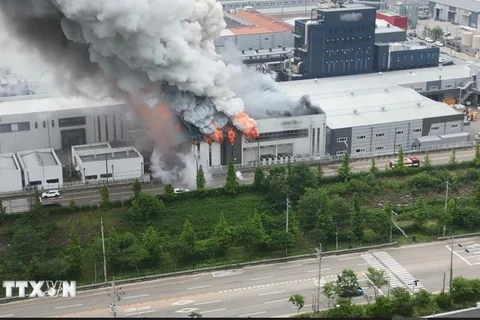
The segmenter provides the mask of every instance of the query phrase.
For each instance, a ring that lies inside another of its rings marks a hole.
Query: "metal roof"
[[[5,171],[9,171],[20,170],[20,169],[16,160],[13,153],[7,153],[5,154],[0,154],[0,172]]]
[[[82,162],[89,162],[111,160],[117,160],[126,159],[139,158],[142,156],[138,152],[135,147],[124,147],[120,148],[108,148],[104,149],[88,150],[77,152]]]
[[[41,167],[61,165],[57,160],[54,150],[49,148],[50,149],[45,149],[26,151],[19,152],[17,153],[21,161],[26,169],[30,168]]]
[[[434,6],[435,4],[439,4],[443,5],[450,6],[478,13],[479,11],[480,13],[480,3],[479,1],[471,0],[433,0],[435,1],[431,1],[429,2],[433,2]]]

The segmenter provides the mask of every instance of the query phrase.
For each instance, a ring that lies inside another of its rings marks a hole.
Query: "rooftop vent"
[[[350,91],[350,95],[353,96],[354,96],[354,91]]]
[[[382,76],[383,74],[383,72],[379,72],[379,75]]]
[[[318,83],[318,79],[316,78],[314,79],[315,83]]]
[[[111,152],[113,153],[111,155],[113,159],[115,157],[115,153]]]
[[[413,75],[413,71],[409,71],[409,74]]]
[[[353,108],[353,113],[356,114],[358,114],[358,112],[356,108],[354,110]]]
[[[416,103],[417,107],[421,107],[421,103],[419,102]]]
[[[126,155],[129,156],[130,155],[130,151],[128,150],[126,150]]]
[[[385,110],[385,106],[381,106],[380,109],[383,113]]]
[[[387,92],[388,92],[388,87],[384,87],[384,91]]]

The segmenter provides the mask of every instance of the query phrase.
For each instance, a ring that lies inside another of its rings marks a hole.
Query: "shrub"
[[[443,292],[436,296],[435,300],[438,307],[445,311],[449,310],[451,306],[451,298],[449,293],[448,293]]]
[[[123,206],[123,204],[121,200],[115,200],[117,201],[112,201],[111,204],[112,208],[119,208]]]

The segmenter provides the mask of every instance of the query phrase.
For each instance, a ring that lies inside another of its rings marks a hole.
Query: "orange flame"
[[[224,139],[223,133],[221,129],[220,128],[216,128],[214,132],[211,136],[212,136],[213,140],[219,143],[222,143]]]
[[[246,138],[252,140],[252,139],[256,139],[260,136],[255,120],[253,119],[244,112],[241,112],[231,117],[231,119],[233,123],[239,130],[243,132]]]
[[[213,142],[213,140],[212,136],[208,135],[205,135],[204,138],[205,142],[207,142],[210,146]]]
[[[233,145],[235,141],[235,131],[232,129],[234,128],[228,127],[227,132],[228,139],[229,143],[233,146]]]

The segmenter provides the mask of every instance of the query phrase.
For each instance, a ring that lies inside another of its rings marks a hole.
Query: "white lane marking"
[[[291,268],[298,267],[302,266],[302,264],[298,264],[296,265],[291,265],[287,266],[279,267],[280,269]]]
[[[226,310],[226,308],[222,308],[224,309],[218,309],[212,310],[202,311],[201,314],[203,314],[217,312]]]
[[[132,296],[126,296],[122,298],[124,299],[133,299],[142,297],[146,297],[150,295],[148,294],[144,294],[140,295]]]
[[[69,305],[65,306],[55,307],[55,309],[61,309],[74,307],[83,306],[83,304],[76,304],[74,305]]]
[[[222,300],[213,300],[215,301],[210,301],[193,304],[196,306],[210,304],[215,303],[222,302]]]
[[[357,264],[357,266],[365,266],[370,265],[368,263],[365,263],[361,264]]]
[[[303,306],[303,308],[307,308],[312,306],[312,304],[307,304]],[[296,309],[298,308],[294,306],[294,307],[291,308]]]
[[[186,308],[182,309],[174,312],[177,313],[188,313],[192,312],[196,310],[198,310],[198,308]]]
[[[270,279],[274,277],[272,276],[266,276],[268,277],[264,277],[249,279],[250,281],[254,281],[266,279]]]
[[[288,299],[278,299],[280,300],[276,300],[264,302],[264,304],[267,304],[279,302],[284,302],[290,300]]]
[[[192,290],[206,288],[213,286],[211,285],[205,285],[203,286],[199,286],[195,287],[187,288],[187,290]]]
[[[471,266],[472,264],[467,260],[457,253],[458,252],[453,251],[454,254],[460,258],[469,265]],[[445,245],[446,248],[450,251],[451,251],[451,249],[449,245]]]
[[[269,267],[272,265],[260,265],[256,266],[245,267],[242,269],[249,269],[260,268],[265,267]]]
[[[124,310],[125,313],[132,313],[132,312],[148,310],[150,309],[150,306],[142,306],[144,307],[133,308],[129,308]]]
[[[182,300],[178,301],[174,303],[170,304],[173,305],[184,305],[194,302],[194,300]]]
[[[316,272],[320,271],[317,269],[315,270],[310,270],[306,272],[308,273]]]
[[[131,316],[136,316],[142,314],[151,313],[156,311],[154,310],[148,310],[146,311],[139,311],[134,313],[126,314],[124,315],[128,317]]]
[[[274,294],[283,293],[286,291],[275,291],[277,292],[273,292],[258,294],[258,296],[270,295]]]
[[[267,311],[263,311],[254,313],[240,315],[237,317],[246,317],[254,315],[257,315],[267,313]]]
[[[15,314],[9,314],[5,315],[0,315],[0,318],[9,317],[13,316]]]
[[[354,256],[356,257],[344,258],[340,258],[339,261],[343,261],[357,259],[362,258],[359,256]]]

